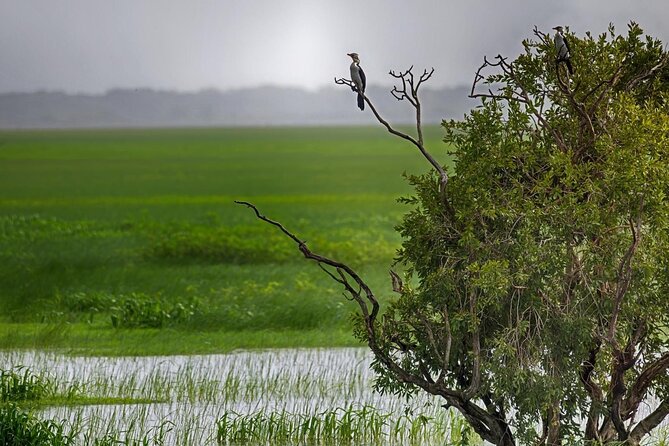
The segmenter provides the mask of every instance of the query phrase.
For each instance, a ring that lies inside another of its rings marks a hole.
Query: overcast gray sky
[[[558,24],[567,25],[577,33],[604,31],[610,21],[622,32],[630,20],[636,20],[649,33],[669,43],[669,0],[565,0],[557,1],[523,0],[413,1],[403,0],[89,0],[0,0],[0,92],[47,90],[99,93],[109,89],[146,87],[190,91],[206,88],[227,89],[271,84],[316,88],[331,84],[333,77],[347,75],[349,62],[346,52],[359,52],[370,83],[388,83],[387,70],[402,69],[412,64],[419,68],[435,66],[434,86],[469,84],[484,55],[518,55],[522,38],[531,37],[534,24],[546,31]]]

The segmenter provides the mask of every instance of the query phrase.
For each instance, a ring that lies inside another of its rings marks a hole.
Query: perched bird
[[[565,63],[567,67],[569,74],[573,76],[574,70],[570,59],[571,55],[570,52],[570,48],[567,40],[563,33],[563,26],[557,26],[553,28],[556,32],[554,39],[556,51],[556,71],[558,68],[560,63]]]
[[[350,71],[351,79],[355,87],[354,91],[358,92],[357,99],[357,103],[360,110],[364,110],[364,93],[366,86],[366,78],[365,74],[363,70],[360,66],[360,61],[358,53],[347,53],[353,60],[350,66]]]

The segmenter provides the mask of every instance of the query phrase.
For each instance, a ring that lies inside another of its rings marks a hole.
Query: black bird
[[[360,110],[364,110],[364,93],[366,86],[366,78],[365,74],[363,70],[360,66],[360,61],[358,53],[347,53],[353,60],[350,66],[351,79],[355,87],[354,91],[358,92],[357,99],[357,103]]]
[[[570,59],[571,55],[570,52],[570,48],[567,40],[563,33],[563,26],[557,26],[553,28],[556,32],[554,39],[557,56],[556,59],[556,70],[558,69],[560,63],[565,63],[567,67],[569,74],[573,76],[574,70]]]

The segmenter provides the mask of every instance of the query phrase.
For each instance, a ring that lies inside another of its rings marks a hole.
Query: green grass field
[[[352,309],[337,286],[314,265],[306,262],[292,244],[271,227],[257,220],[248,209],[232,204],[235,199],[251,200],[268,216],[277,219],[306,240],[311,249],[357,266],[382,299],[390,296],[387,272],[400,241],[393,229],[406,209],[395,198],[411,192],[401,173],[423,173],[430,167],[413,147],[378,128],[341,128],[89,130],[85,131],[0,131],[0,348],[32,347],[59,348],[90,354],[157,354],[218,352],[238,348],[261,347],[353,345],[348,317]],[[439,127],[427,128],[428,147],[443,161],[447,156]]]

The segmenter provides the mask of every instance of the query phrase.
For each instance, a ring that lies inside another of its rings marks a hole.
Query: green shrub
[[[179,302],[174,303],[166,302],[159,298],[141,293],[133,293],[114,300],[113,305],[110,309],[112,325],[117,328],[160,328],[165,326],[187,322],[197,311],[199,304],[197,300],[193,299],[189,302],[185,303]]]
[[[321,289],[306,275],[299,274],[294,279],[280,282],[272,280],[266,281],[247,280],[238,285],[215,290],[206,311],[200,312],[188,323],[194,329],[211,329],[232,331],[241,330],[281,330],[285,329],[304,330],[311,330],[344,325],[353,308],[340,298],[340,290]]]
[[[113,327],[120,328],[155,328],[187,322],[198,310],[200,304],[198,299],[192,297],[185,301],[172,302],[159,295],[151,295],[143,293],[134,293],[117,295],[105,292],[97,292],[80,291],[72,293],[58,293],[54,301],[55,309],[45,315],[42,319],[50,319],[57,318],[61,320],[67,313],[68,319],[77,318],[77,315],[85,315],[90,322],[97,313],[107,315]]]
[[[77,313],[94,313],[106,311],[114,305],[115,297],[111,294],[103,292],[86,292],[80,291],[75,293],[65,294],[57,293],[55,301],[58,307]]]

